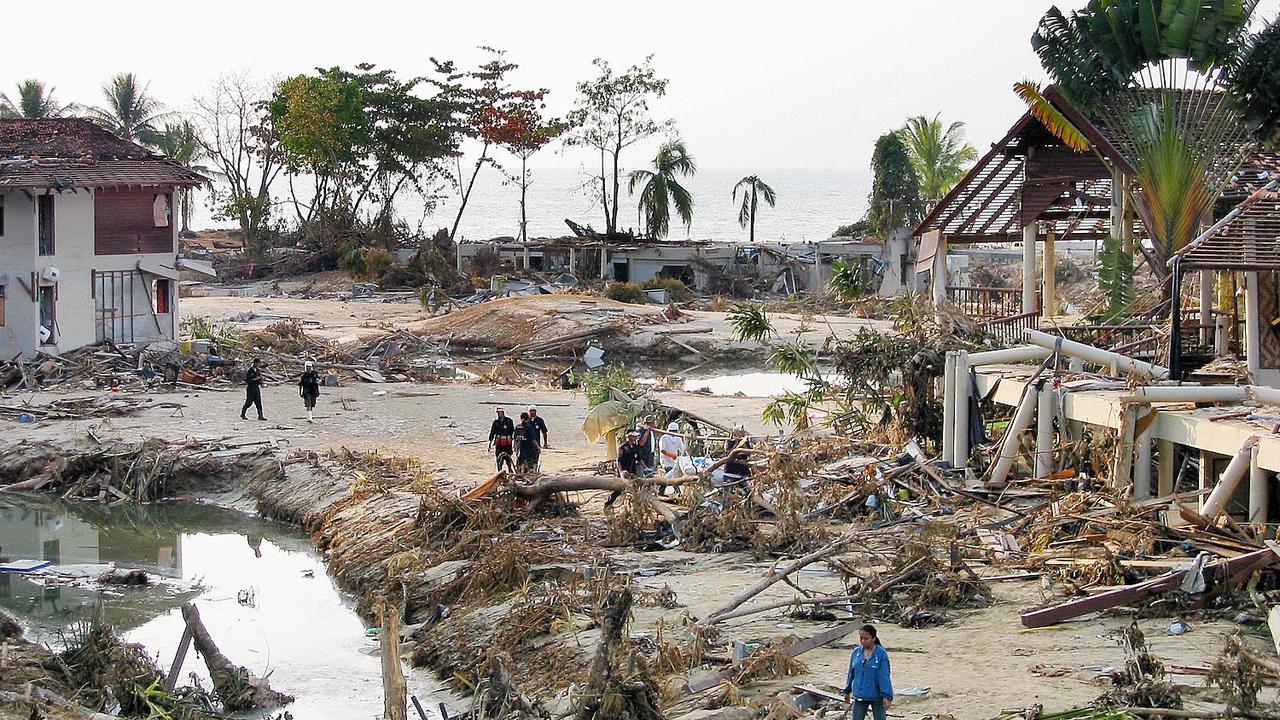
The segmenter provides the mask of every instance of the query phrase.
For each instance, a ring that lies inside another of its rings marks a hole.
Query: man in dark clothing
[[[252,362],[245,375],[246,389],[246,399],[240,414],[241,419],[247,419],[246,413],[251,406],[256,407],[259,421],[266,420],[263,411],[261,392],[262,375],[260,359],[255,358]]]
[[[529,472],[536,468],[540,457],[539,432],[532,420],[529,412],[521,413],[520,420],[515,429],[517,450],[516,455],[516,470],[522,473]]]
[[[489,437],[489,449],[494,450],[497,463],[497,470],[502,471],[504,463],[509,470],[513,470],[513,441],[515,433],[515,429],[513,421],[505,415],[505,410],[499,406],[496,410],[497,418],[492,422]]]
[[[619,449],[617,460],[619,475],[623,477],[639,477],[643,467],[640,457],[641,448],[638,443],[639,432],[633,430],[628,434],[626,439]],[[605,502],[604,507],[610,508],[620,495],[622,491],[613,491]]]
[[[536,405],[530,405],[527,410],[532,426],[536,429],[535,442],[540,443],[541,447],[545,449],[549,447],[548,429],[544,419],[539,415]]]
[[[725,444],[725,450],[730,459],[723,465],[723,477],[725,485],[744,485],[749,482],[751,474],[750,455],[749,450],[753,447],[744,425],[739,424],[734,427],[731,435]]]
[[[307,360],[304,365],[304,370],[299,381],[299,391],[306,410],[308,422],[313,422],[313,413],[320,390],[320,379],[318,373],[314,368],[314,364],[311,360]]]
[[[654,418],[648,418],[645,422],[643,428],[637,428],[640,432],[638,439],[638,444],[640,448],[640,457],[646,469],[646,472],[651,475],[655,467],[654,460],[654,447],[657,441],[655,422]]]

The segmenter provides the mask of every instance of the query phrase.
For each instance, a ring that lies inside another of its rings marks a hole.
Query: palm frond
[[[1038,84],[1031,81],[1024,81],[1014,84],[1015,93],[1026,103],[1032,115],[1067,146],[1077,151],[1084,152],[1089,150],[1091,143],[1085,135],[1043,95]]]

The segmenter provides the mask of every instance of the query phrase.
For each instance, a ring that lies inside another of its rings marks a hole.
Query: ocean
[[[709,168],[681,181],[692,193],[695,203],[693,222],[688,230],[673,217],[670,239],[747,240],[747,231],[737,224],[738,204],[732,198],[733,187],[741,178],[754,172],[777,192],[777,207],[761,206],[756,222],[757,241],[809,241],[829,238],[838,226],[853,222],[864,215],[870,183],[867,171],[843,169],[790,169],[758,170]],[[587,176],[576,168],[534,168],[528,197],[529,237],[558,237],[570,234],[565,218],[603,230],[603,214],[584,186]],[[462,238],[476,240],[519,235],[519,190],[492,168],[482,168],[458,231]],[[420,223],[427,233],[451,225],[459,203],[456,192],[446,188],[433,213],[424,216],[424,204],[419,197],[408,197],[397,203],[398,214],[414,228]],[[213,220],[206,202],[207,194],[199,193],[192,224],[195,229],[232,226],[229,222]],[[619,224],[625,229],[637,226],[636,198],[627,194],[624,176]],[[287,198],[287,184],[279,182],[280,198]]]

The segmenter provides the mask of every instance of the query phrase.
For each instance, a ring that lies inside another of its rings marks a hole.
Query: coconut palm
[[[733,197],[736,202],[738,191],[742,189],[742,201],[738,218],[740,226],[744,228],[749,228],[749,241],[754,243],[754,230],[758,207],[758,199],[762,197],[769,207],[776,207],[776,193],[770,186],[763,181],[755,174],[742,178],[735,186],[733,190]]]
[[[0,118],[24,118],[35,119],[59,117],[64,115],[70,107],[59,103],[53,97],[53,87],[46,88],[45,84],[37,79],[27,79],[17,84],[17,93],[14,100],[4,94],[0,94]]]
[[[148,93],[149,85],[142,85],[133,73],[121,73],[112,77],[102,88],[106,102],[105,106],[89,108],[90,117],[107,129],[123,138],[149,145],[156,145],[160,136],[159,125],[173,116],[163,110],[163,106]]]
[[[686,228],[691,225],[694,202],[692,196],[686,188],[680,185],[677,178],[692,176],[696,171],[696,164],[683,141],[679,139],[673,139],[661,144],[651,169],[634,170],[629,177],[629,192],[634,194],[637,188],[643,186],[639,195],[638,211],[642,217],[642,224],[650,235],[661,238],[669,234],[670,212],[672,204]]]
[[[909,151],[911,161],[920,181],[920,190],[923,197],[930,204],[938,202],[964,175],[968,167],[977,157],[976,149],[964,141],[964,123],[957,121],[944,126],[938,113],[931,119],[923,115],[909,118],[905,127],[900,130],[900,134]]]
[[[212,176],[218,174],[207,167],[196,164],[205,154],[204,148],[201,144],[197,130],[190,121],[184,120],[177,123],[166,123],[156,142],[157,149],[179,165],[208,176]],[[190,233],[190,222],[192,214],[192,188],[184,188],[177,189],[177,198],[181,223],[181,233]]]

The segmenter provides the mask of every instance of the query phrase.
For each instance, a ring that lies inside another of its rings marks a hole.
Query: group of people
[[[263,379],[262,364],[260,358],[254,358],[245,373],[246,398],[240,413],[241,420],[247,420],[246,414],[251,407],[256,409],[258,421],[265,421],[261,390]],[[312,360],[306,360],[298,384],[300,396],[304,403],[307,422],[314,422],[314,412],[320,392],[321,378]]]
[[[520,414],[518,423],[506,415],[505,408],[500,406],[495,409],[496,416],[491,425],[488,441],[489,450],[494,452],[498,471],[530,472],[539,468],[541,451],[549,448],[548,428],[544,419],[539,415],[536,405],[529,405],[526,411]]]
[[[683,458],[690,457],[690,447],[681,433],[679,422],[669,422],[665,432],[657,431],[655,418],[649,418],[628,432],[618,451],[617,468],[620,475],[636,477],[656,477],[660,468],[664,479],[674,479],[686,473]],[[744,425],[738,423],[725,443],[726,459],[717,483],[721,487],[741,486],[749,481],[751,469],[746,451],[752,447]],[[621,494],[614,491],[606,501],[605,507],[611,507]],[[659,495],[666,495],[667,485],[658,488]]]

